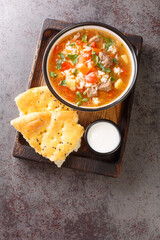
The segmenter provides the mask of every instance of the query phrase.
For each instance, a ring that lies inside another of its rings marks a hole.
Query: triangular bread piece
[[[27,140],[31,147],[33,147],[38,153],[54,162],[60,168],[63,162],[64,162],[66,157],[73,151],[77,151],[80,146],[81,138],[84,132],[84,128],[78,124],[78,116],[76,112],[72,111],[53,112],[47,111],[49,112],[41,112],[31,113],[27,115],[24,115],[15,119],[10,122],[18,131],[22,133],[23,137]]]
[[[72,109],[63,104],[58,101],[52,94],[49,90],[47,86],[42,86],[40,87],[32,88],[23,93],[19,94],[15,99],[16,103],[21,114],[26,114],[34,112],[51,111],[65,111],[70,110]]]

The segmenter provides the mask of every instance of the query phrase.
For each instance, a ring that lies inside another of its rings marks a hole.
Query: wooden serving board
[[[134,93],[134,87],[132,91],[129,95],[124,101],[116,106],[109,109],[98,112],[86,112],[78,111],[79,119],[79,123],[86,128],[89,124],[95,120],[103,118],[111,120],[118,124],[121,130],[122,134],[122,143],[121,147],[118,152],[114,157],[102,157],[98,155],[93,154],[87,147],[83,138],[82,142],[81,147],[77,153],[73,152],[73,153],[69,155],[67,159],[63,165],[63,167],[71,168],[87,172],[90,172],[109,176],[116,177],[120,176],[123,161],[128,128],[130,119],[132,105]],[[54,35],[58,33],[62,29],[68,26],[73,24],[65,22],[50,19],[46,19],[44,22],[38,43],[36,51],[32,69],[29,81],[29,88],[40,86],[45,84],[42,71],[42,61],[45,50],[47,45]],[[54,164],[34,151],[34,149],[30,147],[21,134],[17,133],[15,140],[13,151],[13,155],[14,157],[32,160],[39,162],[46,162],[52,164]],[[138,61],[139,63],[139,58],[141,50],[142,44],[142,37],[140,36],[124,33],[128,38],[133,46],[135,50]]]

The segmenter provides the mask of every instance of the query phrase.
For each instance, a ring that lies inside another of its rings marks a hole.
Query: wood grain
[[[83,139],[81,147],[77,153],[71,153],[62,167],[66,167],[88,172],[92,172],[109,176],[116,177],[120,176],[123,161],[128,128],[132,106],[133,99],[134,93],[134,87],[132,91],[129,95],[123,102],[109,109],[98,112],[88,112],[78,111],[79,118],[79,122],[86,128],[89,124],[95,120],[102,118],[111,120],[118,124],[122,133],[122,144],[120,150],[113,156],[107,157],[103,157],[96,155],[89,151]],[[38,86],[45,85],[45,83],[42,72],[42,61],[45,49],[48,44],[55,34],[63,28],[73,24],[74,23],[69,23],[50,19],[46,19],[43,25],[36,51],[32,69],[29,80],[28,88],[36,87]],[[16,136],[15,142],[13,150],[13,156],[15,157],[32,160],[40,162],[45,162],[53,164],[49,160],[44,158],[40,155],[35,152],[26,142],[23,138],[21,134],[18,133]],[[139,62],[139,58],[141,50],[142,44],[142,37],[125,33],[123,33],[127,36],[134,48]]]

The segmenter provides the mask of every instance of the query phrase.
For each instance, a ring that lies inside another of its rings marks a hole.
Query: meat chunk
[[[110,80],[109,80],[105,83],[101,83],[103,84],[99,85],[99,90],[109,92],[112,88],[112,84]]]
[[[87,89],[87,97],[89,98],[98,96],[97,87],[91,87]]]
[[[99,58],[101,62],[104,66],[105,67],[110,67],[113,63],[113,59],[108,55],[104,52],[100,51],[99,54]]]
[[[100,40],[98,36],[93,36],[89,41],[89,43],[96,42]]]

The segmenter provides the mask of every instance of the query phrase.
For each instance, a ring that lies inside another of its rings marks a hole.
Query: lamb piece
[[[99,90],[109,92],[112,88],[112,84],[110,80],[109,80],[105,83],[101,83],[103,84],[99,85]]]
[[[100,40],[101,39],[97,36],[93,36],[89,41],[90,45],[92,42],[96,42]]]
[[[87,97],[89,98],[98,96],[97,88],[95,87],[91,87],[87,89]]]
[[[104,66],[105,67],[110,67],[113,63],[113,59],[104,52],[100,51],[99,54],[99,58],[101,62]]]

